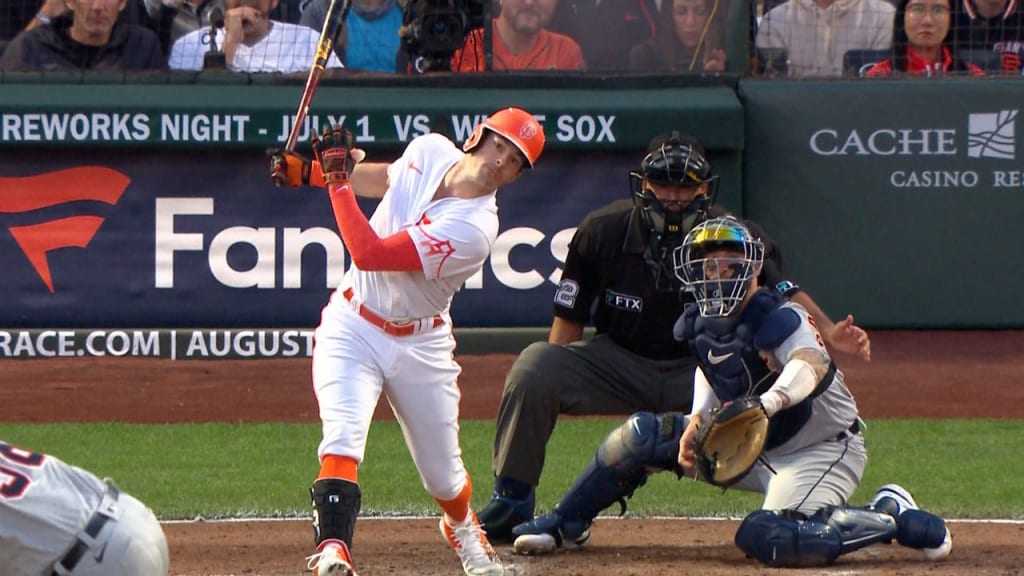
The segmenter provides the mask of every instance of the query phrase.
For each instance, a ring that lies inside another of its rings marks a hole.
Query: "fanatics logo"
[[[97,166],[90,166],[61,170],[33,176],[19,177],[0,177],[0,214],[23,214],[50,207],[82,201],[97,201],[113,206],[118,202],[131,181],[127,176],[113,169]],[[103,217],[92,215],[77,215],[46,220],[33,224],[10,226],[9,231],[49,291],[54,294],[54,287],[47,257],[48,253],[57,249],[73,247],[86,248],[104,221]]]

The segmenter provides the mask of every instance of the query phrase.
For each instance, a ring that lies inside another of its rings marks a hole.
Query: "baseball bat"
[[[351,0],[331,0],[324,22],[318,42],[314,58],[285,147],[287,151],[293,150],[301,127],[307,117],[310,105],[323,73],[332,52],[334,41],[343,24],[349,10]]]

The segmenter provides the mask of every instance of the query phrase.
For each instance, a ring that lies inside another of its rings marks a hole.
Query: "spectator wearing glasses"
[[[762,18],[755,40],[758,49],[785,49],[788,59],[788,75],[792,77],[837,77],[842,75],[844,54],[850,50],[889,50],[892,36],[894,8],[887,0],[790,0],[772,9]]]
[[[952,39],[950,0],[901,0],[897,8],[893,27],[892,50],[891,56],[875,65],[865,73],[866,78],[898,75],[935,76],[954,74],[984,76],[983,70],[976,65],[956,57],[950,47]]]

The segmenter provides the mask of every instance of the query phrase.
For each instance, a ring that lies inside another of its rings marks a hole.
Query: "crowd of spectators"
[[[750,0],[660,0],[494,0],[483,27],[469,30],[462,47],[449,52],[451,72],[561,71],[599,73],[758,73],[770,68],[773,74],[791,78],[828,78],[858,76],[1024,74],[1024,20],[1019,0]],[[233,72],[303,74],[309,69],[330,0],[10,0],[0,8],[0,71],[66,70],[166,70],[199,71],[217,67]],[[413,74],[412,58],[402,41],[410,3],[424,0],[353,0],[327,68],[345,73]],[[487,0],[444,0],[460,6]]]

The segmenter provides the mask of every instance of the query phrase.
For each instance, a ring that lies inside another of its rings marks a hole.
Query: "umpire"
[[[533,518],[536,492],[544,462],[546,445],[560,415],[626,415],[641,411],[690,411],[696,362],[687,344],[673,339],[672,326],[692,297],[682,290],[673,272],[673,252],[691,228],[709,215],[724,215],[724,210],[712,206],[718,182],[701,146],[692,138],[674,131],[652,139],[638,171],[630,173],[632,199],[617,200],[588,214],[573,236],[554,301],[554,318],[547,342],[535,342],[522,351],[507,375],[499,412],[493,451],[493,467],[496,477],[491,502],[477,515],[491,542],[511,542],[513,526]],[[835,349],[870,359],[870,344],[866,332],[853,325],[852,315],[835,325],[805,293],[784,278],[780,251],[757,224],[746,222],[767,246],[761,284],[772,286],[809,310],[826,341]],[[596,334],[590,340],[582,340],[584,326],[592,320]]]

